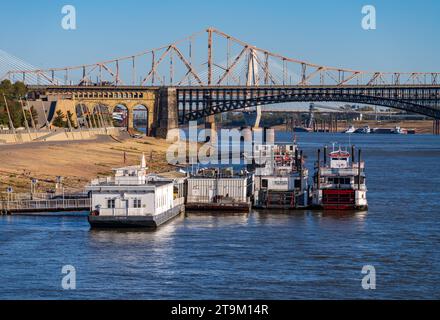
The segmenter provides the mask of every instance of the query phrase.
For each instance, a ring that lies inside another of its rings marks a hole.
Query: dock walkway
[[[27,213],[46,212],[74,211],[83,211],[90,210],[90,205],[91,203],[90,198],[79,198],[75,199],[49,199],[27,200],[17,200],[13,201],[1,200],[0,203],[0,213],[4,215],[10,215]]]

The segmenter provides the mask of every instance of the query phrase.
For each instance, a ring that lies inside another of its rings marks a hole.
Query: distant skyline
[[[254,45],[290,57],[308,61],[317,64],[374,71],[422,71],[429,72],[440,71],[440,44],[438,40],[440,28],[440,2],[435,0],[415,1],[358,1],[284,1],[177,1],[165,0],[158,2],[127,0],[123,1],[87,1],[83,0],[71,1],[48,0],[30,1],[17,0],[3,3],[0,13],[0,49],[18,57],[35,66],[43,68],[85,64],[132,54],[148,49],[165,45],[192,33],[212,26]],[[61,28],[62,8],[67,3],[77,8],[77,30],[67,31]],[[377,12],[377,30],[366,31],[361,28],[362,15],[361,10],[364,5],[375,5]]]

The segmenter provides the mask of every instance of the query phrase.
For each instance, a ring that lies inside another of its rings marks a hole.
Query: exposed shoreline
[[[169,145],[165,140],[148,137],[140,139],[122,139],[120,143],[107,136],[102,136],[94,140],[47,142],[36,142],[21,144],[2,145],[0,155],[0,193],[5,192],[7,187],[12,186],[15,192],[29,192],[31,178],[38,178],[38,192],[46,192],[54,189],[57,175],[64,178],[63,182],[66,192],[83,190],[84,186],[93,178],[112,175],[112,169],[126,165],[138,164],[140,155],[145,153],[150,171],[158,173],[169,171],[174,168],[166,162],[166,151]],[[126,155],[126,161],[124,164],[124,151]]]

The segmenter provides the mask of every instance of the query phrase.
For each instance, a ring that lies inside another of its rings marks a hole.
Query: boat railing
[[[115,182],[115,181],[114,177],[105,177],[101,178],[93,179],[91,182],[92,187],[93,186],[105,184],[110,184]]]
[[[358,188],[358,184],[338,184],[324,183],[320,183],[320,188],[323,189],[350,189],[357,190]],[[367,190],[365,184],[361,184],[360,186],[360,190]]]
[[[322,175],[335,175],[342,176],[346,175],[347,176],[354,176],[358,175],[359,171],[357,167],[352,167],[348,168],[321,168],[320,173]],[[363,168],[361,165],[361,172],[363,172]]]

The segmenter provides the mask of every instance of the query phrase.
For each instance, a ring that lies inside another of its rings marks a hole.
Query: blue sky
[[[36,66],[43,67],[57,67],[95,62],[124,55],[130,55],[143,50],[163,45],[210,26],[217,28],[255,45],[287,56],[325,65],[368,70],[393,71],[440,71],[440,0],[407,0],[395,1],[359,0],[259,1],[232,0],[188,1],[166,0],[155,1],[115,0],[44,0],[32,1],[2,1],[0,13],[0,48]],[[377,10],[377,30],[367,32],[361,28],[361,7],[367,4],[373,4]],[[77,31],[66,31],[61,28],[61,8],[67,4],[75,5],[77,12]]]

